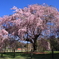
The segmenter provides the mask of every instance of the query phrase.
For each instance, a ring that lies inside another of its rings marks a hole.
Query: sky
[[[29,6],[27,5],[37,4],[41,4],[45,3],[49,5],[53,5],[51,6],[55,7],[59,9],[59,0],[0,0],[0,17],[4,16],[5,15],[9,15],[13,14],[13,10],[10,9],[14,6],[15,6],[19,8],[23,8]]]

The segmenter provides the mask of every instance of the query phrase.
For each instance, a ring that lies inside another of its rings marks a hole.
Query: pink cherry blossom
[[[24,36],[27,35],[28,35],[28,38],[27,36],[26,41],[30,41],[33,45],[34,51],[36,49],[36,45],[35,47],[36,44],[35,44],[38,38],[40,36],[42,36],[42,32],[46,32],[45,31],[47,32],[45,33],[48,37],[50,33],[50,29],[48,28],[51,28],[51,31],[53,34],[56,33],[56,30],[59,26],[59,12],[55,7],[51,7],[45,4],[41,5],[35,4],[33,5],[29,5],[28,7],[24,7],[23,9],[18,8],[14,6],[12,9],[15,10],[15,13],[9,16],[4,16],[0,18],[0,25],[6,24],[8,25],[4,27],[3,25],[3,28],[5,28],[1,30],[2,36],[1,35],[0,33],[1,38],[4,34],[5,35],[8,35],[8,33],[19,36],[21,40],[22,39],[25,40]],[[14,25],[11,25],[12,24]]]

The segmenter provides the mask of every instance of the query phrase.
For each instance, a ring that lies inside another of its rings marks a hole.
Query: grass
[[[59,53],[59,51],[54,51],[54,53]],[[50,51],[46,51],[44,52],[51,53],[51,51]]]
[[[16,52],[16,56],[14,57],[13,58],[14,53],[12,52],[8,52],[4,54],[3,53],[3,58],[0,57],[0,59],[31,59],[31,54],[22,53],[20,52]],[[34,54],[32,55],[32,59],[52,59],[51,51],[44,51],[49,53],[45,54]],[[59,59],[59,51],[54,51],[54,59]],[[0,53],[0,55],[1,55],[1,54]]]

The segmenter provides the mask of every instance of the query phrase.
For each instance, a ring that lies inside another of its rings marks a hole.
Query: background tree
[[[54,37],[56,36],[50,36],[49,42],[50,40],[51,49],[54,48],[52,49],[58,51],[59,49],[59,43],[57,38]]]
[[[1,27],[0,30],[0,47],[1,57],[3,57],[3,52],[5,48],[5,40],[9,41],[7,40],[9,40],[8,37],[8,32],[4,29]]]
[[[42,38],[41,40],[37,40],[37,44],[38,46],[37,47],[38,51],[44,51],[42,52],[49,50],[51,50],[50,43],[47,39]]]

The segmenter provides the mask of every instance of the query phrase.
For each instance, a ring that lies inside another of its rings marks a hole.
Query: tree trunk
[[[36,51],[37,49],[37,45],[36,41],[38,40],[34,40],[33,47],[33,51]]]
[[[3,50],[0,50],[1,52],[0,51],[1,54],[2,59],[3,57]]]
[[[1,57],[3,57],[3,51],[1,54]]]
[[[54,59],[54,52],[52,47],[51,52],[52,50],[52,59]]]
[[[21,46],[21,52],[23,52],[23,48]]]
[[[15,50],[14,48],[14,53],[13,57],[15,57]]]
[[[51,49],[52,55],[52,59],[54,59],[54,54],[53,47],[53,43],[52,39],[50,39]]]

